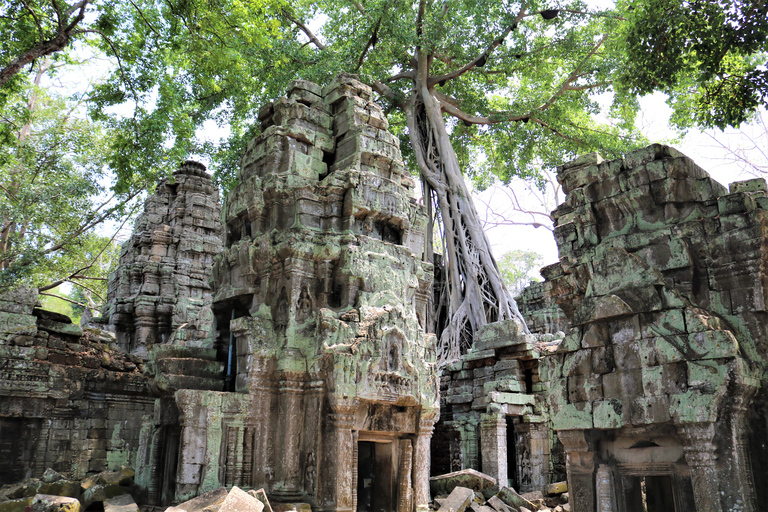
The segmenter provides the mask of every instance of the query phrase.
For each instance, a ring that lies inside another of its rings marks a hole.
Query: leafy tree
[[[503,279],[510,292],[516,295],[520,294],[524,288],[532,282],[537,282],[541,280],[537,275],[540,266],[543,259],[541,255],[533,251],[517,250],[513,250],[505,253],[499,258],[499,268]]]
[[[672,122],[683,128],[694,125],[719,127],[736,126],[752,117],[758,107],[768,102],[768,8],[768,2],[755,0],[620,0],[619,8],[628,21],[621,28],[621,37],[614,41],[626,50],[620,80],[622,90],[642,94],[658,90],[665,92],[674,111]]]
[[[40,82],[48,68],[40,63],[33,83],[27,85],[22,94],[14,95],[0,111],[0,117],[13,129],[11,135],[0,148],[0,290],[25,282],[45,292],[67,281],[88,290],[104,277],[100,272],[105,255],[113,255],[111,240],[95,233],[95,228],[110,220],[118,221],[124,218],[139,190],[120,196],[107,194],[105,183],[109,176],[103,164],[110,140],[107,132],[77,113],[80,105],[41,87]]]
[[[289,3],[278,0],[133,0],[127,3],[83,0],[94,12],[78,23],[80,40],[88,41],[116,59],[114,73],[88,98],[92,116],[115,130],[108,161],[119,177],[114,189],[121,193],[163,169],[170,169],[190,152],[215,150],[212,145],[201,146],[194,133],[207,119],[230,123],[233,135],[215,157],[222,183],[232,179],[234,156],[258,129],[252,125],[259,107],[282,92],[291,79],[302,78],[324,83],[341,71],[356,72],[377,91],[395,132],[403,139],[404,158],[422,175],[429,206],[444,226],[443,249],[448,275],[449,321],[442,333],[444,360],[454,357],[470,344],[474,332],[487,322],[520,317],[515,304],[505,287],[461,173],[480,184],[499,179],[506,183],[514,176],[537,177],[540,166],[553,166],[582,152],[598,149],[611,157],[643,142],[632,129],[637,105],[630,94],[616,94],[609,121],[601,123],[594,118],[601,111],[594,95],[610,92],[621,58],[619,46],[609,44],[618,32],[621,18],[611,11],[592,11],[580,0],[562,0],[555,9],[545,0],[461,0],[402,2],[387,0],[298,0]],[[28,40],[43,27],[41,11],[18,8]],[[130,115],[116,115],[113,106],[129,107]],[[56,13],[48,10],[45,19],[56,21]],[[0,24],[0,37],[11,29]]]
[[[463,1],[402,3],[383,0],[349,3],[322,1],[303,11],[297,7],[294,16],[327,20],[317,36],[302,23],[295,23],[311,43],[304,49],[305,58],[319,63],[326,72],[344,69],[358,72],[379,93],[395,127],[399,120],[409,162],[418,169],[425,184],[425,193],[444,224],[443,253],[447,261],[449,308],[449,320],[441,335],[441,359],[453,359],[470,344],[474,332],[486,323],[520,316],[503,282],[464,181],[462,170],[480,182],[493,175],[506,182],[514,176],[536,176],[539,165],[552,165],[582,152],[599,148],[612,156],[640,142],[632,131],[636,103],[627,95],[617,95],[612,110],[616,122],[601,125],[592,118],[600,109],[590,95],[609,91],[620,58],[606,44],[622,20],[610,12],[589,12],[582,1],[563,2],[554,10],[541,1]]]

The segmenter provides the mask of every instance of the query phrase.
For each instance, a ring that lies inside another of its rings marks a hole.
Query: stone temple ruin
[[[609,162],[592,153],[557,168],[567,199],[554,213],[560,261],[541,270],[546,280],[527,289],[518,301],[530,331],[511,321],[487,325],[476,335],[472,349],[442,369],[435,367],[436,339],[428,324],[434,265],[425,256],[426,213],[414,196],[415,181],[406,174],[397,143],[369,89],[352,75],[342,75],[325,87],[294,81],[284,97],[261,110],[261,134],[248,144],[236,185],[220,207],[214,185],[202,165],[186,161],[171,178],[161,180],[122,251],[103,314],[82,327],[36,306],[36,293],[21,288],[0,298],[0,511],[22,510],[45,494],[74,494],[88,510],[100,510],[96,491],[84,482],[129,479],[131,496],[147,510],[185,501],[220,488],[263,489],[275,511],[427,511],[435,495],[445,491],[446,473],[472,469],[485,473],[487,505],[471,502],[475,494],[437,502],[444,510],[486,512],[546,508],[542,501],[518,501],[505,485],[524,494],[567,479],[571,510],[580,512],[755,511],[768,497],[768,401],[766,397],[768,287],[768,190],[764,179],[733,183],[728,191],[676,150],[657,144]]]

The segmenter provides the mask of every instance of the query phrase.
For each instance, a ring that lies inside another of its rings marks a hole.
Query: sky
[[[665,102],[666,96],[658,92],[640,99],[641,109],[638,125],[649,141],[669,144],[693,160],[714,179],[727,187],[731,182],[755,178],[754,174],[745,171],[726,148],[746,151],[748,156],[762,164],[764,170],[768,172],[768,133],[766,129],[768,114],[762,113],[763,122],[758,122],[737,130],[708,130],[704,132],[694,129],[689,130],[678,142],[673,140],[680,137],[669,125],[671,110]],[[482,193],[475,193],[475,202],[480,219],[490,219],[486,226],[486,233],[491,243],[493,253],[497,259],[506,252],[515,249],[537,252],[542,255],[541,267],[558,261],[557,248],[552,232],[545,226],[537,227],[514,225],[494,225],[494,211],[515,221],[527,221],[531,219],[530,215],[510,214],[508,193],[498,188],[492,188]],[[541,212],[546,211],[538,198],[533,196],[519,181],[513,187],[516,196],[526,206]],[[550,197],[551,211],[556,204]],[[566,199],[560,191],[560,201]]]
[[[713,130],[703,133],[697,130],[691,130],[678,141],[670,142],[680,136],[669,126],[670,108],[666,105],[664,94],[658,93],[640,99],[641,109],[638,123],[644,135],[653,142],[669,143],[691,158],[714,178],[726,186],[730,182],[752,177],[744,174],[720,144],[733,148],[754,145],[749,136],[761,143],[764,152],[768,152],[768,136],[765,124],[745,128],[741,130],[730,130],[728,134]],[[475,202],[480,218],[487,221],[485,226],[494,254],[498,258],[507,251],[517,249],[537,252],[542,255],[542,265],[557,262],[558,256],[550,224],[542,214],[532,215],[510,214],[510,191],[497,187],[492,187],[482,193],[475,194]],[[543,199],[550,205],[543,207],[539,192],[534,196],[519,180],[513,187],[511,192],[531,209],[543,214],[554,209],[556,202],[551,196]],[[64,80],[70,82],[62,85],[68,89],[87,89],[87,82],[103,72],[106,61],[94,61],[94,73],[80,73],[66,76]],[[216,140],[227,137],[228,131],[226,127],[219,127],[211,120],[201,131],[206,138]],[[542,225],[538,227],[511,225],[494,225],[501,217],[514,222],[534,220]],[[588,0],[589,7],[598,9],[611,7],[615,0]],[[754,156],[765,164],[768,172],[768,157],[763,153]],[[198,155],[201,161],[208,163],[209,159],[204,155]],[[565,199],[560,191],[559,201]],[[706,133],[715,134],[715,139]],[[768,122],[768,113],[764,118]],[[131,115],[127,110],[124,115]]]

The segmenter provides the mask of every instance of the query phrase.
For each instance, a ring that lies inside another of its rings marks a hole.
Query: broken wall
[[[29,476],[40,477],[49,467],[74,479],[83,478],[88,474],[125,465],[134,466],[139,463],[142,419],[153,413],[154,400],[149,389],[149,382],[141,373],[142,363],[140,358],[116,351],[113,334],[95,329],[83,329],[71,322],[68,317],[37,308],[37,291],[32,289],[21,288],[0,297],[0,456],[0,482],[11,483]]]
[[[592,153],[558,168],[558,178],[568,198],[554,213],[560,262],[543,270],[547,291],[565,312],[571,327],[556,354],[547,359],[546,372],[551,384],[552,425],[566,449],[571,503],[575,511],[639,510],[642,505],[658,510],[757,510],[758,497],[765,493],[763,464],[766,457],[764,400],[766,357],[766,237],[768,196],[764,179],[733,183],[727,191],[685,156],[667,146],[653,145],[609,162]]]

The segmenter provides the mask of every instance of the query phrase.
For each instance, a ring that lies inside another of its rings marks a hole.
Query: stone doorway
[[[508,485],[515,489],[520,489],[520,484],[521,484],[518,473],[518,463],[516,435],[514,423],[512,418],[506,418],[506,432],[507,454],[507,458],[506,462],[507,466],[507,471],[508,483],[503,482],[499,482],[499,485]]]
[[[395,443],[389,442],[358,441],[357,478],[357,512],[388,512],[394,510],[396,502],[394,494],[395,486],[395,478],[393,454]]]
[[[181,432],[181,428],[177,426],[162,426],[160,436],[162,440],[162,454],[160,462],[161,466],[159,473],[160,483],[160,506],[167,506],[171,505],[175,496],[175,490]]]
[[[671,475],[657,475],[655,476],[636,476],[629,479],[628,483],[626,509],[627,512],[682,512],[675,505],[675,501],[673,481]]]

